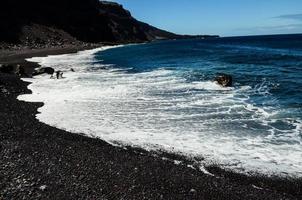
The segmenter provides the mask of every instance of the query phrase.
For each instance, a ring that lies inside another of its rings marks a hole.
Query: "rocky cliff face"
[[[169,39],[183,37],[178,35],[158,29],[147,24],[141,22],[132,17],[129,11],[125,10],[120,4],[94,0],[5,0],[1,0],[0,5],[0,43],[13,43],[29,45],[33,43],[38,44],[53,43],[54,46],[65,42],[74,43],[78,41],[89,42],[139,42],[148,41],[156,39]]]

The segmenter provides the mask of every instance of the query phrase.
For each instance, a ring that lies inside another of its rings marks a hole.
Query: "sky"
[[[111,0],[123,5],[123,7],[130,11],[135,18],[142,21],[163,29],[180,34],[217,34],[223,36],[261,35],[270,34],[302,33],[302,0]]]

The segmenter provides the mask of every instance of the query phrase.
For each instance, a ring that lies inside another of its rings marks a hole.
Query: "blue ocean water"
[[[213,80],[218,73],[226,73],[232,75],[234,80],[234,87],[249,86],[255,89],[254,93],[249,95],[249,101],[254,105],[266,109],[270,112],[283,110],[276,117],[281,119],[284,118],[289,118],[293,120],[302,120],[302,35],[279,35],[277,36],[264,36],[236,37],[202,40],[195,40],[162,41],[141,45],[134,45],[100,52],[96,57],[101,63],[112,64],[120,69],[124,69],[128,73],[138,73],[161,69],[173,70],[177,74],[188,82]],[[273,125],[278,129],[289,129],[294,128],[292,125],[278,121]],[[197,89],[191,89],[192,92]]]
[[[278,35],[276,36],[264,36],[236,37],[201,40],[195,40],[161,41],[148,44],[128,46],[124,47],[100,52],[95,56],[104,64],[112,64],[120,69],[124,69],[128,73],[137,73],[146,72],[159,69],[165,69],[172,70],[188,82],[209,80],[213,80],[218,73],[226,73],[232,75],[234,79],[234,87],[249,86],[256,89],[255,93],[249,96],[249,100],[255,105],[264,107],[268,107],[273,110],[285,109],[283,113],[280,113],[280,117],[302,119],[302,35]]]
[[[302,177],[302,35],[282,35],[280,36],[263,36],[184,40],[160,41],[144,44],[127,45],[108,49],[100,49],[74,54],[32,59],[44,66],[48,66],[64,72],[65,79],[55,80],[43,77],[36,78],[29,87],[33,91],[33,95],[24,95],[21,99],[44,102],[45,106],[39,109],[38,119],[48,124],[71,131],[101,138],[111,143],[130,145],[155,150],[159,149],[201,159],[197,159],[201,166],[215,164],[219,164],[223,167],[246,173],[255,171],[263,173],[290,175]],[[225,88],[212,81],[218,73],[232,74],[234,83],[233,87]],[[70,72],[71,66],[77,72]]]

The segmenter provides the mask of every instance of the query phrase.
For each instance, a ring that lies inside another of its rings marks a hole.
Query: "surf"
[[[261,83],[255,85],[245,84],[235,84],[234,87],[226,88],[217,85],[206,76],[197,79],[192,77],[195,72],[184,63],[178,63],[177,67],[166,67],[158,63],[147,63],[145,68],[136,69],[134,64],[124,66],[119,60],[115,63],[108,56],[123,52],[127,53],[130,47],[132,52],[137,48],[148,48],[142,44],[132,47],[125,46],[121,47],[96,49],[75,54],[29,59],[45,66],[67,71],[72,67],[76,72],[66,72],[66,79],[53,80],[43,76],[38,76],[33,79],[23,79],[32,83],[29,87],[34,93],[18,96],[19,100],[39,102],[44,102],[44,106],[38,109],[37,119],[55,127],[76,133],[83,133],[88,136],[100,138],[112,144],[127,145],[143,148],[149,150],[162,150],[191,157],[202,157],[205,161],[199,162],[200,166],[209,166],[217,163],[224,168],[244,173],[260,173],[302,177],[301,118],[282,117],[285,108],[279,108],[279,102],[271,92],[271,87],[269,82],[265,80]],[[203,71],[198,71],[199,78]],[[189,80],[187,73],[191,75]]]

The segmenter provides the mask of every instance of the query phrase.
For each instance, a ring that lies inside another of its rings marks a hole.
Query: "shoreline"
[[[280,177],[248,176],[223,170],[218,167],[211,167],[206,169],[215,176],[208,175],[199,170],[189,168],[187,163],[176,165],[174,159],[182,156],[158,152],[150,152],[140,149],[129,147],[124,148],[113,146],[102,140],[68,132],[47,125],[38,121],[35,117],[37,110],[44,103],[30,103],[16,100],[17,96],[32,92],[27,88],[28,84],[14,75],[0,74],[0,97],[2,106],[0,110],[1,115],[0,154],[3,158],[0,163],[0,199],[16,199],[25,197],[34,199],[39,198],[45,199],[52,198],[74,198],[132,199],[266,199],[298,199],[302,197],[302,180],[281,178]],[[14,54],[5,59],[11,63],[26,62],[24,56],[39,55],[53,55],[62,54],[61,50],[52,50],[48,53],[46,48],[43,52],[37,52]],[[63,53],[71,53],[86,49],[66,49]]]
[[[100,47],[105,46],[102,44],[88,44],[86,45],[67,45],[63,47],[42,48],[40,49],[30,49],[26,48],[18,50],[14,49],[4,50],[0,50],[0,64],[4,64],[15,65],[19,64],[27,69],[30,74],[34,69],[35,68],[39,67],[39,64],[35,62],[30,62],[26,60],[26,59],[34,57],[43,57],[53,55],[69,54],[74,53],[85,50],[89,50]]]

